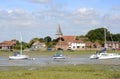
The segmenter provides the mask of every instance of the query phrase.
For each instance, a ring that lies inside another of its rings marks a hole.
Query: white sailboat
[[[120,58],[120,55],[117,53],[107,53],[106,50],[106,31],[104,27],[105,42],[104,46],[105,48],[101,51],[99,51],[94,54],[90,56],[90,59],[107,59]]]
[[[20,48],[20,53],[18,52],[14,53],[14,55],[13,56],[9,56],[9,59],[12,60],[17,60],[28,59],[30,57],[26,55],[21,54],[23,53],[22,48],[22,36],[20,32],[21,43]]]

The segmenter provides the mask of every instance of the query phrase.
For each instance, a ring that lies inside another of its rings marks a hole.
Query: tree
[[[52,40],[50,36],[48,36],[44,38],[44,41],[47,43],[51,42]]]
[[[39,41],[39,38],[35,38],[31,39],[29,43],[30,45],[31,46],[34,42]]]
[[[105,37],[103,36],[105,36],[104,33],[105,33],[104,30],[106,30],[106,37],[107,41],[110,41],[110,32],[105,28],[96,28],[98,29],[91,30],[86,34],[86,38],[87,36],[89,40],[90,38],[90,41],[94,42],[98,40],[104,42]]]
[[[22,49],[24,50],[26,48],[30,48],[30,45],[28,43],[24,42],[22,42]],[[16,42],[16,46],[15,44],[14,49],[20,50],[21,41],[20,43],[17,39]]]
[[[119,41],[120,43],[120,34],[112,34],[113,41]]]
[[[48,48],[53,47],[52,40],[50,36],[46,36],[44,39],[44,41],[46,45]]]

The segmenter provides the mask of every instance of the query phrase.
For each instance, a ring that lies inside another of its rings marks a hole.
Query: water
[[[44,56],[38,56],[34,58],[36,59],[34,60],[10,60],[6,57],[0,57],[0,66],[43,66],[54,65],[58,65],[63,64],[61,65],[67,64],[71,64],[75,65],[80,64],[112,64],[116,65],[120,64],[120,59],[108,59],[104,60],[92,59],[93,60],[89,59],[89,56],[78,56],[70,57],[66,57],[66,59],[53,59],[52,57]]]

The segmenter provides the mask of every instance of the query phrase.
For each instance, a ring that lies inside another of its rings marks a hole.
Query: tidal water
[[[33,58],[35,58],[35,60],[27,59],[29,60],[10,60],[6,57],[0,57],[0,66],[43,66],[54,65],[58,65],[71,64],[75,65],[80,64],[110,64],[119,65],[120,63],[120,59],[109,59],[103,60],[93,59],[89,59],[89,56],[80,56],[66,57],[66,59],[53,59],[52,57],[46,56],[38,56]]]

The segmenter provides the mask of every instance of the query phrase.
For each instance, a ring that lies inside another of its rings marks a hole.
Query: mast
[[[20,31],[20,53],[22,56],[22,35]]]
[[[106,27],[105,25],[104,32],[104,46],[106,49]]]

